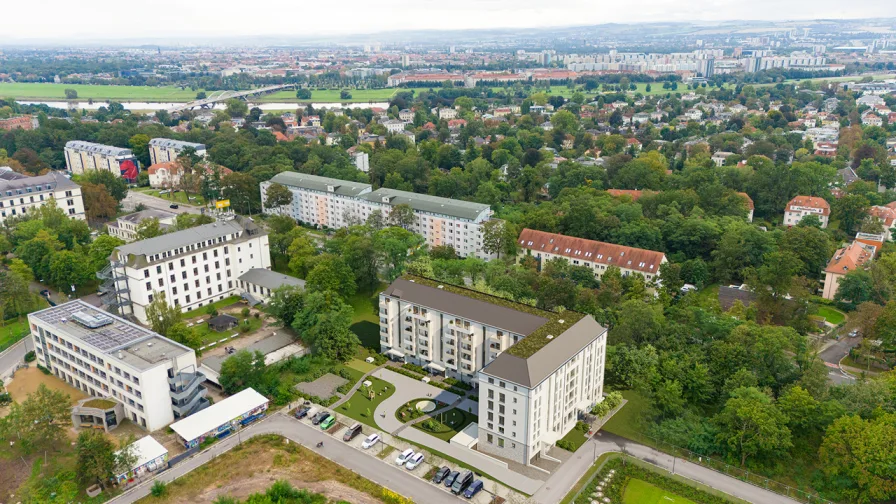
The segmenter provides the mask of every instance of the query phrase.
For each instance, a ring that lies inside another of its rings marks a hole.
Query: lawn
[[[478,417],[460,409],[456,408],[440,414],[436,418],[412,425],[412,427],[447,442],[458,433],[462,431],[467,425],[478,421]]]
[[[263,321],[252,316],[244,318],[239,314],[232,314],[240,320],[239,325],[235,328],[220,332],[210,329],[206,321],[194,326],[193,328],[198,336],[201,338],[204,345],[229,337],[234,333],[249,334],[255,332],[261,328]],[[247,319],[249,329],[244,332],[241,329]]]
[[[347,401],[337,408],[336,412],[345,415],[377,429],[382,429],[376,423],[374,418],[376,407],[394,393],[395,387],[391,384],[378,378],[372,376],[367,379],[372,382],[372,388],[375,392],[375,397],[371,400],[367,394],[363,386]]]
[[[83,100],[92,99],[97,100],[136,101],[170,101],[185,102],[194,100],[198,91],[171,86],[159,87],[76,84],[34,83],[0,83],[0,96],[16,98],[20,100],[65,100],[65,89],[74,89],[78,94],[78,99]]]
[[[2,351],[16,343],[28,334],[28,325],[27,318],[23,316],[20,320],[12,320],[0,327],[0,351]]]
[[[632,478],[627,482],[623,496],[623,504],[695,504],[694,502],[678,495],[667,491],[639,479]]]
[[[137,190],[138,192],[167,200],[174,203],[197,205],[205,205],[203,198],[199,194],[189,195],[183,191],[170,192],[165,194],[160,194],[160,189],[154,189],[142,188]]]
[[[210,305],[205,305],[186,312],[182,312],[183,316],[183,320],[202,315],[207,315],[208,306],[213,306],[218,310],[240,301],[240,296],[231,296],[215,302]]]
[[[623,396],[628,402],[612,417],[605,423],[601,430],[624,437],[628,439],[643,442],[645,441],[640,428],[644,411],[648,405],[646,399],[636,392],[630,390],[622,392]]]
[[[377,366],[375,364],[369,363],[359,359],[352,359],[345,364],[345,366],[351,369],[359,371],[363,374],[370,372],[376,369]]]
[[[587,434],[589,427],[588,425],[582,422],[578,422],[574,429],[573,429],[557,442],[557,446],[568,451],[573,452],[577,451],[588,439]]]
[[[260,102],[320,102],[324,103],[329,102],[355,103],[374,102],[388,102],[399,89],[393,88],[389,88],[385,89],[355,89],[349,90],[352,96],[350,99],[340,99],[341,89],[316,90],[312,90],[311,100],[297,100],[295,90],[286,90],[268,94],[256,99]]]
[[[845,314],[831,307],[823,305],[817,305],[817,315],[825,318],[827,322],[828,322],[834,325],[838,325],[844,322],[846,318]]]

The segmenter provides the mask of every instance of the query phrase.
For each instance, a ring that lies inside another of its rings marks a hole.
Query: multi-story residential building
[[[607,331],[590,316],[568,311],[559,314],[427,279],[409,276],[397,280],[380,294],[381,350],[393,359],[415,363],[435,374],[459,379],[479,386],[479,450],[526,465],[539,453],[544,453],[575,426],[580,414],[588,411],[602,399],[606,338]]]
[[[103,288],[109,298],[105,300],[110,305],[118,307],[121,313],[135,317],[142,322],[146,322],[146,308],[158,294],[163,293],[167,302],[186,311],[241,293],[237,278],[252,268],[271,268],[267,233],[249,218],[232,217],[197,227],[123,245],[115,249],[110,258],[110,265],[98,274],[107,281]]]
[[[70,218],[85,220],[84,205],[80,187],[69,179],[59,172],[52,171],[44,175],[29,177],[13,171],[5,167],[0,167],[0,222],[12,217],[25,215],[52,200],[56,202],[57,207],[63,210]]]
[[[520,258],[531,255],[537,261],[539,269],[549,260],[559,258],[567,261],[576,266],[583,266],[593,270],[596,277],[600,279],[609,267],[614,266],[619,268],[623,276],[631,274],[640,274],[649,282],[657,277],[661,265],[667,261],[664,253],[660,252],[613,244],[534,230],[526,228],[522,231],[517,241],[520,251]]]
[[[23,115],[2,119],[0,119],[0,130],[9,131],[16,129],[31,130],[39,128],[39,122],[36,117],[29,115]]]
[[[825,278],[823,292],[824,299],[834,299],[838,289],[840,281],[850,272],[863,267],[874,258],[883,246],[884,239],[883,235],[874,235],[863,233],[859,233],[854,241],[845,247],[837,250],[825,268]]]
[[[405,128],[408,123],[404,121],[400,120],[387,120],[382,123],[386,128],[388,132],[393,133],[398,133],[405,130]]]
[[[82,141],[68,141],[65,146],[64,151],[67,169],[74,174],[83,174],[88,171],[108,171],[119,177],[131,180],[136,180],[139,169],[139,163],[130,149]]]
[[[81,300],[75,300],[29,314],[28,318],[38,363],[72,386],[91,396],[119,402],[123,407],[123,418],[108,418],[116,409],[106,409],[106,418],[95,418],[89,414],[96,410],[89,401],[83,405],[85,412],[73,411],[79,425],[90,424],[110,428],[127,419],[150,431],[160,429],[176,419],[185,417],[209,405],[205,388],[200,385],[206,380],[197,370],[196,356],[193,350],[140,326],[98,309]]]
[[[108,234],[121,238],[127,242],[131,242],[137,238],[137,233],[140,223],[148,219],[158,219],[161,229],[166,230],[175,224],[176,218],[176,214],[167,211],[155,209],[148,209],[119,217],[116,221],[106,224]]]
[[[820,197],[804,196],[796,196],[786,205],[784,217],[784,225],[793,226],[799,223],[804,217],[812,215],[817,216],[821,223],[821,228],[827,228],[831,209],[827,201]]]
[[[161,163],[171,161],[175,161],[185,149],[190,148],[194,149],[196,154],[201,157],[206,156],[206,147],[204,144],[175,140],[164,138],[152,138],[148,145],[151,160],[151,164]]]
[[[438,119],[452,119],[456,118],[458,113],[456,109],[452,108],[442,108],[438,109]]]
[[[873,206],[869,209],[868,213],[870,216],[879,220],[883,228],[882,233],[885,241],[890,241],[896,234],[896,201],[883,206]]]
[[[263,207],[264,213],[285,213],[300,222],[317,226],[339,229],[362,221],[360,208],[364,200],[359,197],[370,192],[373,187],[369,184],[342,180],[294,172],[283,172],[276,175],[270,180],[260,184],[261,195],[264,195],[271,184],[280,184],[290,189],[293,195],[292,205],[277,208]],[[262,205],[266,199],[262,197]]]

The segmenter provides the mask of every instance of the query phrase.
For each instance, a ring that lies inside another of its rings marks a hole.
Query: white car
[[[378,434],[372,434],[366,438],[362,443],[362,449],[368,449],[372,447],[382,440]]]
[[[407,470],[413,470],[421,464],[422,464],[424,460],[424,456],[422,452],[421,453],[417,453],[406,462],[405,466]]]
[[[414,456],[415,453],[413,449],[408,448],[401,453],[395,460],[396,465],[401,466],[403,465]]]

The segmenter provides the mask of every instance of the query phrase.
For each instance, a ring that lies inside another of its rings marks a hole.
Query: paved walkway
[[[337,407],[341,405],[352,397],[355,392],[362,386],[364,381],[371,375],[386,365],[384,364],[377,367],[369,372],[364,374],[347,393],[340,399],[331,405],[330,408],[335,411]]]
[[[403,424],[393,414],[402,407],[409,400],[421,398],[427,398],[440,401],[449,405],[460,399],[458,395],[392,371],[386,369],[377,369],[373,374],[377,377],[395,385],[395,391],[392,395],[377,406],[375,413],[375,420],[379,427],[391,434],[402,428]]]
[[[108,502],[110,504],[130,504],[148,495],[154,479],[169,483],[228,451],[240,442],[259,435],[272,434],[280,435],[304,446],[378,484],[410,498],[415,502],[431,504],[458,504],[457,498],[401,468],[368,456],[359,456],[358,451],[349,445],[315,428],[296,421],[276,412],[266,419],[241,431],[238,436],[231,436],[214,444],[211,448],[161,473]],[[313,448],[320,441],[326,442],[322,448]]]
[[[554,473],[544,486],[533,495],[532,501],[542,504],[554,504],[560,501],[571,489],[600,455],[610,452],[622,452],[671,472],[698,482],[749,502],[760,504],[799,504],[797,501],[685,460],[680,459],[651,448],[605,432],[599,432],[589,440],[558,470]]]

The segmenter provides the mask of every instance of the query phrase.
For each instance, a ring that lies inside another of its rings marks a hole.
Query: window
[[[494,440],[493,435],[491,434],[487,434],[487,441],[489,444],[493,444]]]
[[[499,437],[498,440],[498,446],[499,448],[503,448],[505,444],[505,440],[504,439]]]

